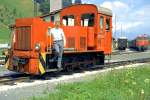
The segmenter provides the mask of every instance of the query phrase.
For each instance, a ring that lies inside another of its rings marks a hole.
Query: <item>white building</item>
[[[55,11],[63,8],[68,6],[72,5],[72,0],[50,0],[50,12],[54,12]]]

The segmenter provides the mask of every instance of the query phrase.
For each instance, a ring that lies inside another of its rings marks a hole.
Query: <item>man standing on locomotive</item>
[[[54,56],[52,60],[49,61],[53,62],[51,61],[56,61],[57,59],[57,64],[58,70],[62,70],[62,66],[61,62],[62,62],[63,49],[66,44],[66,40],[63,29],[61,28],[60,27],[60,21],[55,21],[55,27],[54,28],[50,28],[49,26],[48,31],[48,32],[51,36],[52,34],[53,40],[53,46],[54,52]]]

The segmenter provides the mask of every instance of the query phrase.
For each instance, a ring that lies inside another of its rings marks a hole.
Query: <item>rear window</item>
[[[102,16],[100,16],[100,29],[103,29],[104,23],[104,17]]]
[[[66,26],[75,26],[75,19],[74,15],[66,15],[68,16],[63,16],[63,25]]]
[[[90,27],[94,26],[94,22],[95,16],[93,13],[85,13],[87,14],[83,14],[81,17],[81,26],[90,26]]]
[[[106,18],[106,30],[109,31],[110,29],[110,19],[108,18]]]

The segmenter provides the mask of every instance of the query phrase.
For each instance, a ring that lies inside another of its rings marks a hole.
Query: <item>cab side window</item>
[[[102,16],[100,16],[100,29],[103,29],[104,23],[104,17]]]
[[[106,30],[109,31],[110,29],[110,19],[108,18],[106,18]]]
[[[94,21],[95,15],[92,13],[86,13],[88,14],[83,14],[81,17],[81,26],[90,26],[90,27],[94,26]]]
[[[50,16],[51,20],[51,22],[54,22],[55,20],[54,14],[53,16]]]
[[[68,15],[70,16],[63,16],[63,20],[62,21],[64,22],[62,22],[64,26],[74,26],[75,24],[75,17],[72,15]]]

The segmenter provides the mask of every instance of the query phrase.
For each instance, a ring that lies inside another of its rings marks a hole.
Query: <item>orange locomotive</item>
[[[53,40],[50,35],[49,37],[47,34],[48,27],[54,27],[53,23],[56,19],[61,21],[61,26],[63,29],[66,37],[66,41],[67,43],[65,49],[64,47],[64,52],[62,62],[63,68],[69,70],[79,67],[94,67],[94,65],[97,65],[104,64],[105,55],[110,55],[111,53],[112,39],[112,14],[111,10],[93,5],[91,4],[76,4],[78,5],[73,5],[65,8],[58,11],[53,12],[49,14],[38,18],[39,17],[33,18],[25,18],[17,19],[14,28],[13,33],[14,33],[12,41],[12,47],[9,53],[8,59],[6,65],[7,63],[7,69],[18,72],[31,74],[36,75],[43,74],[46,72],[52,71],[56,69],[55,62],[49,62],[49,60],[53,57],[52,50],[52,44]]]
[[[139,51],[144,51],[148,49],[149,44],[149,40],[147,35],[144,34],[142,35],[137,36],[134,40],[132,40],[129,46],[131,48],[133,48]]]

